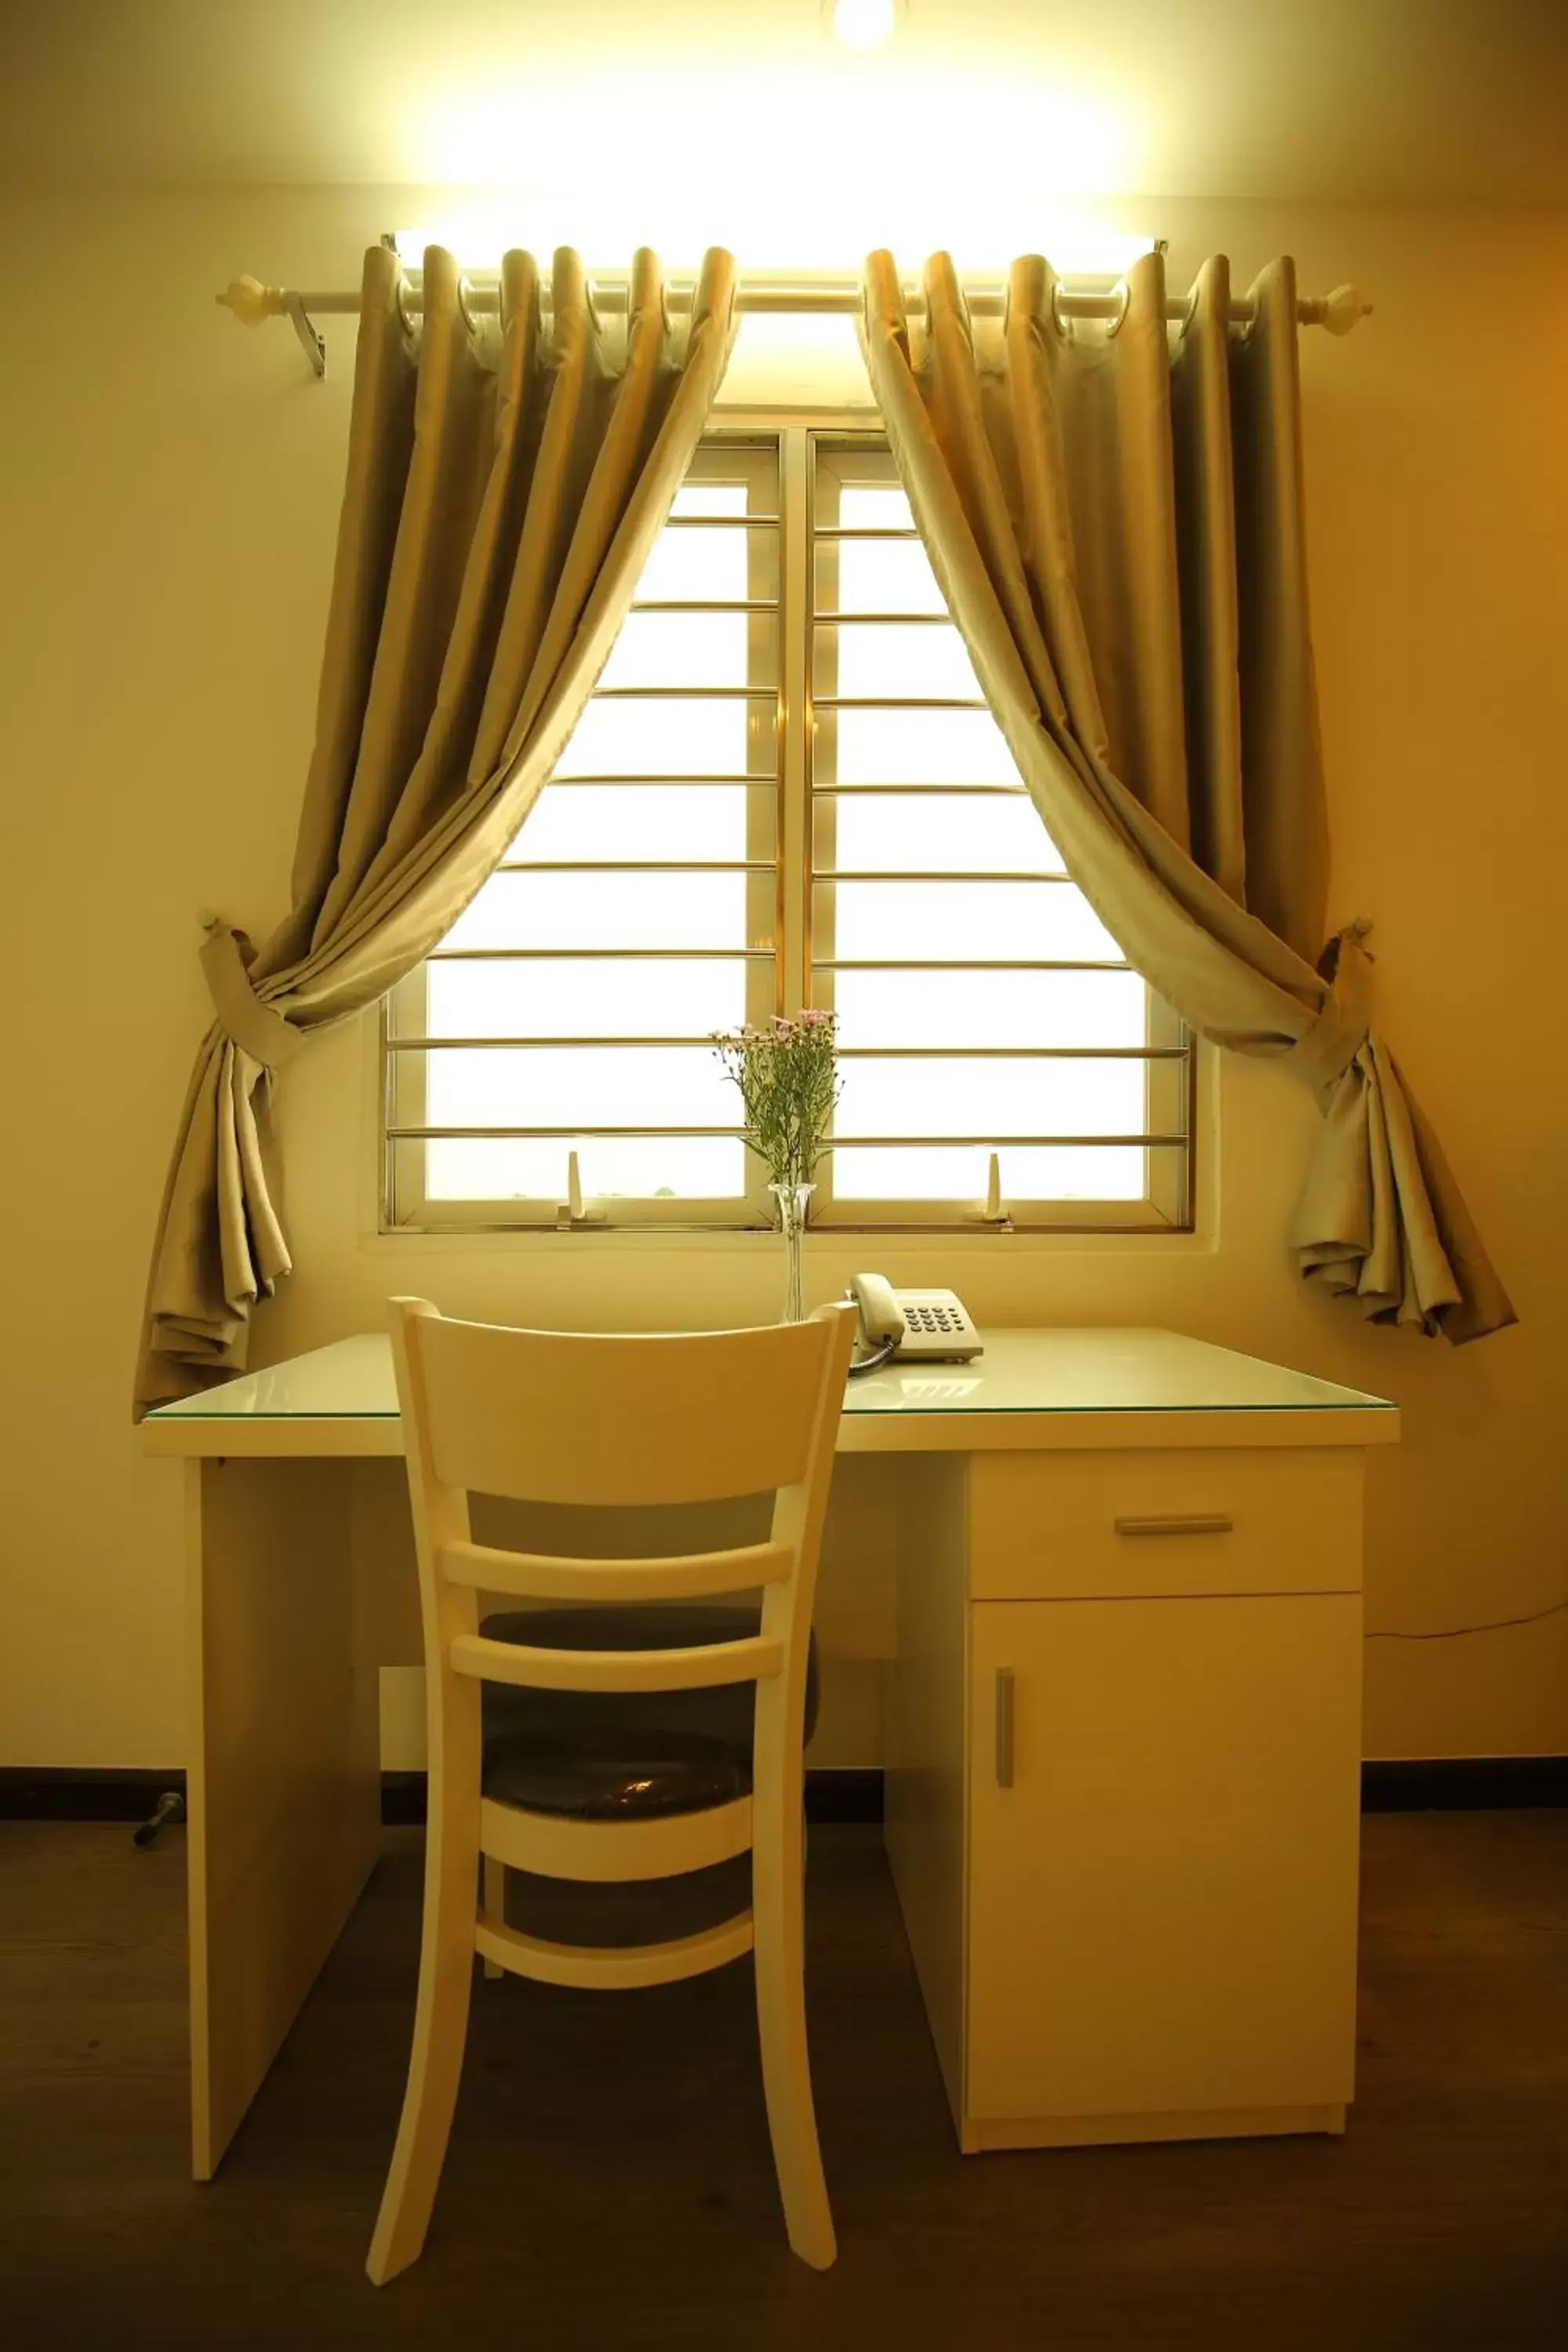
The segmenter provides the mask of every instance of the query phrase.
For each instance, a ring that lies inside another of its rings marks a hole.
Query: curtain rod
[[[267,285],[244,274],[215,298],[244,324],[256,325],[271,317],[289,317],[318,377],[325,373],[325,350],[311,316],[358,314],[362,302],[358,290],[305,291]],[[741,312],[782,315],[853,315],[862,308],[863,288],[858,278],[836,277],[742,280],[736,289],[736,307]],[[1058,318],[1120,320],[1127,301],[1124,278],[1097,278],[1057,282],[1053,300]],[[1296,307],[1299,324],[1321,326],[1337,336],[1346,335],[1373,308],[1369,299],[1354,285],[1341,285],[1323,296],[1300,297]],[[463,276],[461,301],[469,319],[499,313],[500,296],[498,278]],[[630,284],[626,276],[606,274],[590,277],[594,302],[606,315],[626,310]],[[965,284],[967,306],[974,316],[1001,316],[1006,289],[997,282]],[[416,317],[424,309],[417,272],[403,278],[398,299],[405,318]],[[696,285],[694,280],[668,282],[664,292],[671,312],[689,311]],[[1245,297],[1232,299],[1228,313],[1232,324],[1250,324],[1254,315],[1253,301]],[[1189,298],[1173,297],[1165,305],[1167,320],[1182,320],[1188,313]],[[906,306],[913,312],[923,310],[923,299],[917,285],[904,284]]]

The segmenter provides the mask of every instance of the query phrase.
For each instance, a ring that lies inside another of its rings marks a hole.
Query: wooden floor
[[[407,2051],[417,1933],[418,1833],[399,1832],[215,2185],[187,2180],[181,1834],[137,1853],[124,1826],[0,1825],[0,2341],[12,2352],[45,2347],[446,2347],[479,2341],[517,2352],[1076,2352],[1078,2347],[1431,2352],[1568,2346],[1568,1812],[1374,1816],[1368,1820],[1361,2096],[1347,2139],[958,2158],[876,1831],[850,1826],[813,1832],[811,2020],[823,2140],[842,2248],[836,2271],[817,2277],[788,2256],[777,2215],[756,2066],[749,1962],[682,1987],[617,1996],[481,1983],[463,2099],[426,2259],[380,2294],[361,2269],[389,2151]]]

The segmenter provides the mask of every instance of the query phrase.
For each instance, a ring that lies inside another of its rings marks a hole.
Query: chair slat
[[[550,1648],[494,1640],[483,1635],[464,1633],[451,1641],[448,1662],[457,1673],[529,1688],[587,1691],[656,1692],[714,1686],[770,1679],[779,1675],[784,1658],[783,1642],[760,1636],[696,1646],[630,1651],[588,1651]]]
[[[749,1911],[727,1922],[686,1937],[642,1947],[580,1947],[554,1943],[480,1919],[475,1925],[474,1948],[482,1958],[511,1972],[549,1983],[605,1990],[628,1989],[670,1982],[723,1966],[753,1948],[752,1918]]]
[[[752,1840],[752,1800],[748,1796],[694,1811],[635,1822],[584,1820],[537,1812],[486,1797],[480,1801],[480,1852],[503,1864],[543,1876],[599,1883],[644,1880],[677,1875],[725,1862],[746,1851]]]
[[[602,1559],[521,1552],[460,1540],[438,1548],[438,1568],[452,1582],[490,1592],[550,1600],[615,1602],[690,1598],[733,1593],[787,1580],[794,1569],[794,1553],[788,1545],[772,1542],[665,1557]]]
[[[436,1479],[452,1487],[543,1503],[623,1506],[702,1502],[791,1487],[805,1476],[835,1331],[824,1319],[742,1331],[673,1336],[549,1334],[430,1318],[420,1330],[421,1366],[430,1461]]]

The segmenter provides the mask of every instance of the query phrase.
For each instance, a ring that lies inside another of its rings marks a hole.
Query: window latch
[[[1002,1196],[998,1154],[993,1150],[989,1156],[987,1184],[984,1201],[966,1212],[969,1221],[1002,1231],[1011,1231],[1012,1220]]]
[[[558,1207],[556,1223],[558,1231],[604,1225],[608,1222],[604,1213],[590,1210],[585,1207],[580,1179],[578,1153],[574,1150],[568,1153],[567,1200]]]

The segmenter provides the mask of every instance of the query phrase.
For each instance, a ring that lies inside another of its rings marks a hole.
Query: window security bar
[[[679,785],[683,788],[732,787],[773,788],[779,780],[774,770],[745,773],[698,774],[673,772],[660,774],[606,772],[552,775],[551,790],[607,784],[628,788]],[[895,780],[888,782],[814,782],[811,789],[821,797],[841,797],[858,794],[913,794],[931,797],[970,796],[1030,798],[1024,783],[944,782],[938,784]]]
[[[575,960],[594,961],[759,961],[773,963],[776,959],[775,947],[700,947],[684,945],[673,948],[615,948],[568,946],[550,946],[535,948],[445,948],[432,950],[426,961],[519,961]]]
[[[814,971],[915,971],[941,974],[962,971],[1130,971],[1132,967],[1123,959],[980,959],[924,956],[918,958],[813,958]],[[836,878],[818,875],[817,882]]]
[[[951,797],[991,797],[1030,798],[1026,786],[1020,783],[944,783],[936,785],[907,782],[868,783],[818,782],[813,780],[810,789],[814,796],[829,799],[868,794],[915,794],[935,798]]]
[[[990,707],[984,698],[877,695],[868,696],[838,696],[814,694],[812,706],[817,709],[882,710],[919,713],[929,711],[954,711],[988,712]]]
[[[1188,1139],[1181,1133],[1074,1134],[837,1136],[822,1147],[825,1156],[845,1150],[977,1149],[1133,1149],[1185,1148]],[[662,1141],[671,1139],[743,1140],[743,1130],[734,1127],[668,1125],[658,1127],[639,1126],[387,1125],[387,1140],[515,1140],[629,1139]]]
[[[591,1048],[650,1050],[712,1048],[713,1034],[645,1034],[573,1036],[556,1034],[539,1035],[392,1034],[384,1042],[388,1053],[468,1051],[494,1049],[575,1052]],[[1189,1048],[1181,1045],[1161,1046],[925,1045],[837,1047],[839,1061],[912,1059],[1003,1060],[1185,1061]]]
[[[721,860],[614,860],[610,859],[570,860],[533,859],[522,857],[505,860],[494,870],[502,873],[603,875],[609,874],[633,874],[668,875],[772,874],[776,868],[773,859]]]
[[[598,774],[595,776],[550,776],[550,791],[559,793],[563,785],[571,785],[574,792],[580,783],[679,783],[683,790],[689,785],[752,783],[763,791],[774,791],[778,786],[778,774],[770,767],[746,776],[689,776],[683,772],[668,776],[629,776],[624,768],[620,774]],[[924,791],[924,785],[912,785],[912,791]]]
[[[597,875],[617,874],[682,875],[771,874],[776,870],[774,859],[698,860],[531,859],[525,856],[503,861],[495,870],[500,873]],[[812,877],[816,885],[852,883],[935,885],[1006,884],[1069,886],[1071,878],[1063,871],[1014,868],[1000,870],[895,868],[878,869],[840,867],[817,868]]]
[[[623,948],[551,946],[522,948],[446,948],[431,950],[426,962],[564,961],[775,961],[775,947],[654,947]],[[1132,968],[1124,959],[1016,959],[928,958],[813,959],[816,971],[919,971],[943,974],[963,971],[1045,971],[1124,972]],[[818,875],[817,882],[837,877]]]
[[[699,774],[673,772],[657,774],[605,772],[552,775],[551,789],[609,785],[631,789],[676,785],[685,788],[734,787],[776,788],[779,779],[774,770],[746,773]],[[939,798],[955,796],[1030,798],[1026,786],[1021,783],[945,782],[937,784],[897,781],[869,783],[813,782],[812,791],[819,797],[833,798],[867,794],[910,794]]]

